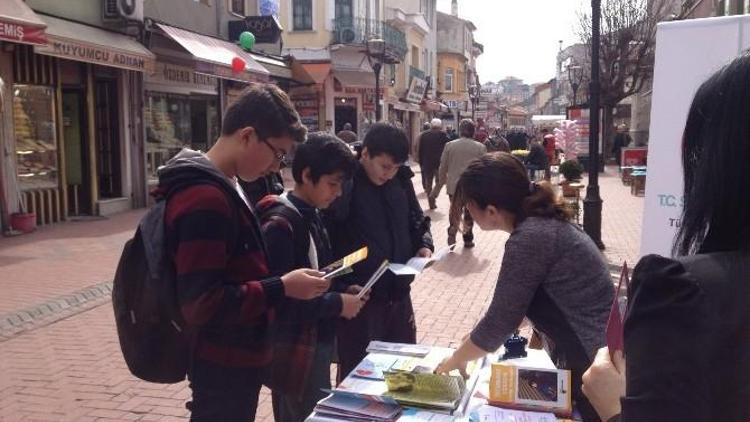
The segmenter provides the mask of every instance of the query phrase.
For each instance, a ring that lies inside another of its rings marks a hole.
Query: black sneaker
[[[473,241],[473,236],[471,237],[464,236],[463,239],[464,248],[473,248],[475,245]]]

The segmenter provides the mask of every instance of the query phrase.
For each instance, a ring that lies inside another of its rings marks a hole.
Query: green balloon
[[[239,41],[242,48],[246,50],[252,50],[254,46],[255,42],[255,38],[254,34],[248,31],[245,31],[240,34]]]

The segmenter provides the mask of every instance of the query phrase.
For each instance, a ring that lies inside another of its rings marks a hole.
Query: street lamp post
[[[570,85],[573,92],[573,100],[571,105],[575,107],[577,104],[577,92],[580,86],[582,79],[582,67],[578,65],[571,63],[567,68],[569,81]]]
[[[472,121],[475,121],[475,112],[478,100],[477,85],[473,84],[469,86],[469,95],[470,101],[472,105]]]
[[[601,250],[605,247],[601,239],[601,225],[602,201],[598,184],[599,166],[599,124],[600,108],[600,69],[599,54],[600,34],[601,0],[591,0],[592,14],[591,61],[590,100],[590,120],[588,174],[589,178],[586,195],[584,202],[584,230]]]
[[[380,75],[385,54],[385,43],[383,39],[379,38],[372,38],[366,41],[366,46],[367,50],[366,53],[368,60],[375,74],[375,107],[376,121],[381,121],[382,117],[382,110],[380,104]]]

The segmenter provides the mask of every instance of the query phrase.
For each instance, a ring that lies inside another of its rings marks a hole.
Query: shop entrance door
[[[64,89],[62,95],[62,109],[65,167],[68,204],[68,214],[73,216],[84,215],[92,215],[89,166],[90,159],[87,146],[84,113],[85,96],[82,89]]]
[[[121,154],[119,134],[119,123],[116,80],[110,79],[97,79],[95,85],[95,124],[97,159],[97,173],[99,193],[99,198],[117,198],[122,196],[121,163]]]
[[[343,98],[336,98],[335,101],[336,105],[334,110],[335,114],[335,134],[342,130],[345,123],[350,123],[354,132],[356,133],[358,124],[356,103],[356,99]]]

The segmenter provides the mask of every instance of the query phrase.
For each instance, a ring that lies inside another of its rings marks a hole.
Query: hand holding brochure
[[[391,263],[389,266],[390,271],[397,275],[415,275],[420,274],[423,270],[436,262],[441,260],[455,249],[455,244],[453,244],[437,250],[431,257],[414,257],[407,261],[406,264]]]
[[[368,254],[368,247],[364,247],[327,266],[320,271],[325,273],[324,278],[327,279],[331,279],[338,276],[346,274],[352,271],[351,267],[355,264],[367,258]]]
[[[624,326],[625,304],[627,297],[621,297],[621,290],[624,286],[627,292],[629,285],[629,270],[626,262],[624,262],[619,281],[618,286],[615,292],[615,297],[611,307],[610,313],[606,329],[606,339],[611,358],[616,350],[624,351],[624,340],[623,336]]]

